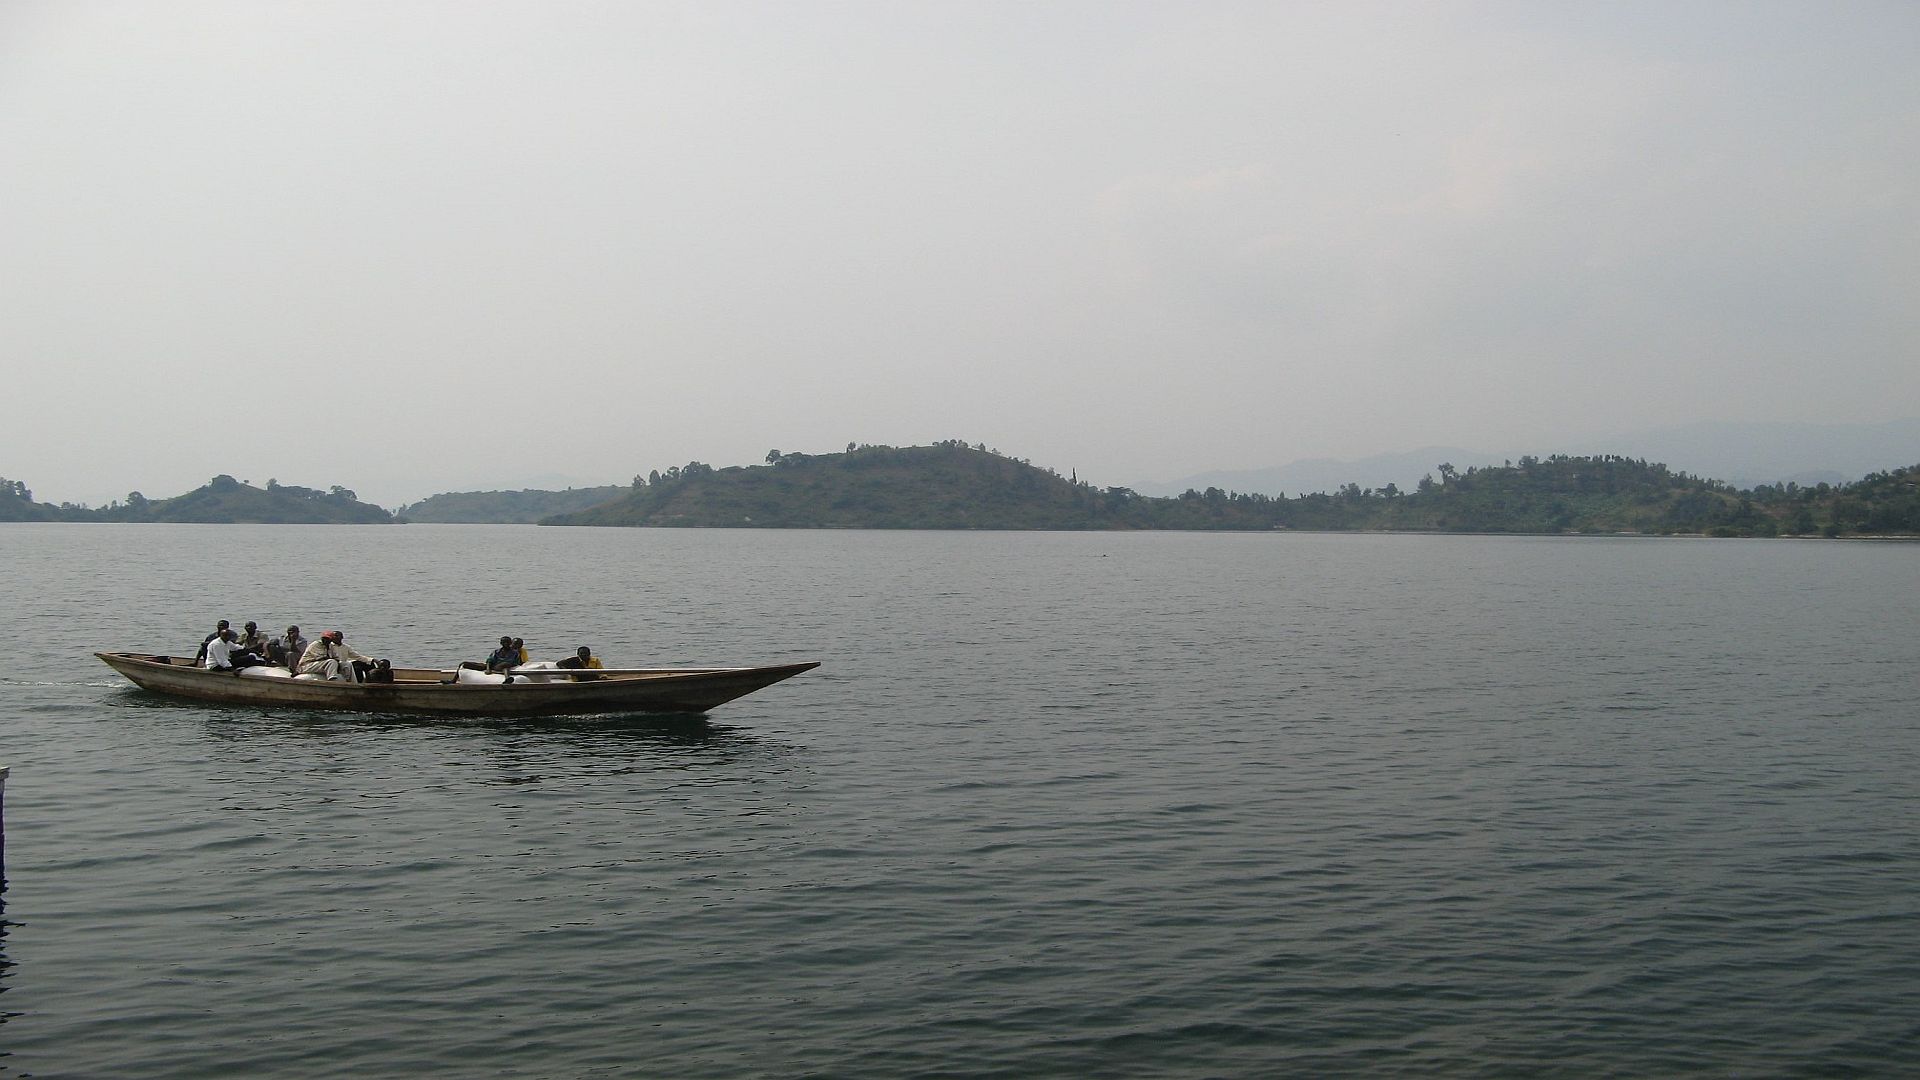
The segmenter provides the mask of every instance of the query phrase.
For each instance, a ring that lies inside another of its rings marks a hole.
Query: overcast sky
[[[1709,420],[1882,421],[1920,413],[1920,3],[1886,3],[896,3],[61,3],[0,3],[0,471],[53,502],[179,495],[223,471],[258,484],[344,485],[385,506],[456,488],[611,482],[684,462],[755,464],[767,453],[965,438],[1104,484],[1441,445],[1571,447],[1583,433]]]

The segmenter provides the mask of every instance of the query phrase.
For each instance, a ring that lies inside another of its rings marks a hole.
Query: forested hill
[[[1611,456],[1523,458],[1516,464],[1460,471],[1443,462],[1411,491],[1359,488],[1287,498],[1209,488],[1170,498],[1146,498],[1126,488],[1099,488],[993,451],[954,441],[919,447],[851,446],[843,454],[769,454],[767,465],[716,469],[696,462],[636,480],[632,488],[591,488],[557,492],[461,493],[478,500],[462,509],[455,495],[437,496],[407,509],[414,520],[523,521],[548,498],[600,504],[544,519],[542,524],[802,528],[1006,529],[1377,530],[1541,533],[1680,533],[1737,536],[1920,535],[1920,465],[1873,473],[1850,485],[1775,485],[1743,490],[1639,460]],[[393,516],[338,486],[327,491],[269,483],[264,490],[223,475],[176,499],[149,500],[137,492],[104,508],[37,503],[24,483],[0,479],[0,521],[85,521],[247,523],[388,523]],[[419,513],[435,503],[447,516]],[[478,518],[480,511],[519,516]]]
[[[34,501],[32,491],[24,482],[0,478],[0,521],[6,522],[63,520],[66,510],[61,507]]]
[[[955,442],[916,447],[866,446],[828,455],[769,453],[769,465],[718,469],[695,462],[637,481],[625,498],[580,512],[547,519],[541,524],[598,525],[736,526],[790,528],[1063,529],[1138,527],[1114,522],[1099,510],[1106,498],[1094,490],[1021,461]]]
[[[617,499],[631,490],[626,486],[611,485],[599,487],[569,488],[561,491],[535,490],[458,492],[438,494],[401,508],[397,513],[403,521],[427,523],[533,523],[550,516],[578,511]]]
[[[1099,488],[985,449],[952,441],[920,447],[863,446],[825,455],[769,453],[769,465],[715,469],[697,462],[637,481],[625,498],[588,510],[547,519],[542,524],[711,527],[989,529],[1312,529],[1554,533],[1573,532],[1701,533],[1742,536],[1920,533],[1920,466],[1873,474],[1855,484],[1804,488],[1787,485],[1743,491],[1643,461],[1611,456],[1523,458],[1516,464],[1461,472],[1443,462],[1412,491],[1357,487],[1290,498],[1207,489],[1169,498],[1145,498],[1126,488]]]
[[[223,473],[196,490],[169,499],[149,499],[136,490],[125,499],[97,509],[65,504],[58,507],[32,501],[30,491],[20,482],[0,481],[0,520],[33,520],[196,523],[342,524],[392,523],[394,517],[381,507],[358,501],[353,491],[336,486],[326,491],[269,482],[265,489],[253,487]]]

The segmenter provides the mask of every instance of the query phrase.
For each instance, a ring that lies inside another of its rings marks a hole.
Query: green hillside
[[[828,455],[769,454],[769,465],[716,469],[696,462],[640,481],[622,498],[588,510],[547,518],[542,524],[695,527],[991,529],[1387,530],[1540,533],[1593,532],[1738,536],[1898,534],[1920,533],[1920,466],[1871,475],[1856,484],[1799,488],[1789,485],[1741,491],[1656,464],[1616,456],[1524,458],[1517,464],[1461,472],[1444,463],[1412,490],[1358,488],[1286,498],[1209,489],[1164,499],[1143,497],[1126,488],[1099,488],[979,447],[951,441],[920,447],[863,446]]]
[[[471,491],[438,494],[403,507],[396,514],[403,521],[426,523],[533,523],[550,516],[575,512],[617,499],[632,489],[617,485],[560,490]]]
[[[222,474],[196,490],[170,499],[150,500],[135,491],[124,501],[91,512],[87,519],[122,522],[317,524],[391,524],[394,517],[382,508],[358,501],[353,491],[337,486],[326,492],[269,481],[267,489],[257,488]]]
[[[1850,485],[1776,485],[1740,490],[1652,463],[1615,456],[1523,458],[1516,464],[1459,471],[1443,462],[1411,491],[1346,487],[1336,492],[1283,497],[1210,489],[1151,499],[1124,488],[1100,488],[979,446],[950,441],[919,447],[861,446],[826,455],[769,453],[767,465],[718,469],[696,462],[637,479],[633,486],[541,491],[450,493],[406,508],[412,521],[523,522],[550,511],[541,524],[678,527],[981,529],[1379,530],[1460,532],[1702,534],[1718,536],[1920,536],[1920,465],[1873,473]],[[325,491],[270,483],[261,490],[224,475],[172,500],[149,500],[137,492],[105,508],[39,503],[23,482],[0,480],[0,521],[83,521],[249,523],[388,523],[395,518],[339,486]]]
[[[580,512],[547,519],[543,524],[688,526],[693,527],[996,529],[1078,529],[1118,527],[1089,505],[1088,488],[1028,464],[956,442],[905,448],[870,446],[828,455],[770,455],[771,465],[715,469],[696,462],[637,483],[623,499]]]
[[[32,492],[24,482],[0,478],[0,522],[39,521],[66,520],[74,511],[85,512],[77,508],[61,507],[34,501]]]
[[[1810,532],[1817,526],[1827,535],[1920,533],[1920,464],[1888,471],[1871,473],[1858,482],[1827,491],[1825,483],[1809,490],[1788,485],[1763,486],[1752,490],[1751,498],[1767,512],[1791,524],[1795,532]]]
[[[361,524],[392,523],[394,517],[382,508],[358,501],[353,491],[337,486],[326,492],[269,481],[266,489],[253,487],[223,473],[196,490],[171,499],[150,500],[136,490],[125,499],[97,509],[72,504],[52,505],[32,501],[32,493],[24,483],[0,479],[0,521],[69,521],[298,524]]]

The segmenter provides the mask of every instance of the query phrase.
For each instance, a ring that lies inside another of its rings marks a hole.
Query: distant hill
[[[1521,457],[1515,463],[1484,467],[1443,462],[1407,489],[1392,481],[1373,488],[1357,483],[1289,498],[1212,486],[1154,498],[1123,487],[1100,488],[979,446],[950,441],[919,447],[860,446],[835,454],[769,454],[769,465],[718,469],[696,462],[635,480],[634,486],[554,492],[460,493],[524,512],[552,495],[590,501],[612,492],[612,500],[542,519],[541,524],[576,525],[801,528],[1080,530],[1131,529],[1236,530],[1299,529],[1557,533],[1577,532],[1692,533],[1727,536],[1920,534],[1920,464],[1877,472],[1851,484],[1765,484],[1745,489],[1620,455]],[[136,492],[104,509],[38,503],[23,482],[0,480],[0,521],[94,521],[242,523],[388,523],[393,516],[338,486],[327,491],[270,484],[261,490],[222,474],[192,493],[153,501]],[[447,521],[480,512],[447,495]]]
[[[70,505],[55,506],[31,501],[31,491],[21,482],[0,480],[0,521],[46,520],[132,522],[308,524],[359,524],[392,523],[392,515],[380,507],[358,501],[354,492],[337,486],[326,492],[270,482],[266,489],[254,488],[223,473],[196,490],[170,499],[151,500],[136,491],[125,501],[96,509]]]
[[[1169,482],[1138,484],[1141,494],[1170,497],[1186,490],[1219,487],[1229,490],[1272,495],[1331,492],[1353,482],[1363,488],[1380,488],[1390,484],[1411,489],[1422,476],[1433,473],[1438,463],[1446,462],[1460,469],[1507,464],[1519,454],[1498,455],[1486,451],[1444,446],[1433,446],[1351,460],[1330,458],[1303,459],[1277,467],[1203,472]]]
[[[438,494],[403,507],[396,514],[404,521],[426,523],[533,523],[552,516],[580,511],[615,499],[633,490],[620,484],[561,490],[475,491]]]
[[[393,516],[383,508],[359,501],[353,491],[336,485],[325,492],[310,488],[269,483],[265,489],[257,488],[223,474],[191,492],[169,499],[149,500],[137,492],[130,494],[126,502],[94,511],[97,520],[133,522],[308,524],[392,524]]]
[[[1384,530],[1553,533],[1574,532],[1702,533],[1735,536],[1920,532],[1920,465],[1871,475],[1854,485],[1803,487],[1787,484],[1745,490],[1619,456],[1522,458],[1514,465],[1456,468],[1450,462],[1406,491],[1393,482],[1377,489],[1348,484],[1335,492],[1283,498],[1211,487],[1168,498],[1145,497],[1127,488],[1098,488],[1015,459],[956,441],[918,447],[865,446],[840,454],[779,456],[770,465],[716,469],[696,462],[649,478],[612,503],[542,521],[549,525],[811,528],[1013,529]]]
[[[1368,527],[1398,530],[1552,533],[1574,532],[1699,533],[1715,536],[1906,534],[1920,532],[1920,465],[1869,475],[1852,485],[1800,487],[1792,483],[1742,489],[1622,456],[1576,457],[1557,455],[1544,459],[1523,456],[1515,466],[1443,471],[1438,482],[1423,479],[1412,493],[1368,492],[1351,485],[1335,495],[1313,494],[1298,501],[1308,505],[1346,504]]]
[[[1644,460],[1686,464],[1691,471],[1742,488],[1790,482],[1805,486],[1851,482],[1892,462],[1920,461],[1920,417],[1875,424],[1823,424],[1747,422],[1705,423],[1615,432],[1595,437],[1567,437],[1550,450],[1611,453]],[[1459,469],[1507,465],[1542,448],[1492,450],[1445,446],[1430,447],[1353,459],[1322,458],[1298,460],[1282,466],[1203,472],[1169,482],[1148,482],[1135,485],[1143,494],[1164,495],[1213,486],[1272,495],[1334,491],[1350,483],[1379,488],[1389,483],[1410,488],[1444,461]]]
[[[1075,529],[1121,527],[1087,503],[1090,489],[1030,464],[956,442],[916,447],[864,446],[848,452],[822,455],[786,454],[769,465],[718,469],[696,462],[657,474],[629,491],[623,499],[590,509],[547,519],[541,524],[792,528]]]
[[[0,522],[39,521],[65,520],[68,514],[80,508],[65,508],[34,501],[32,492],[24,482],[0,478]]]

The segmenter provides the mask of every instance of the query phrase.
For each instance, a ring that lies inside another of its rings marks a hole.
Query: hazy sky
[[[176,496],[222,471],[257,483],[342,484],[385,506],[455,488],[608,482],[695,459],[723,467],[786,452],[962,438],[1105,484],[1442,444],[1566,447],[1583,433],[1706,420],[1885,421],[1920,410],[1920,3],[1885,3],[927,3],[60,2],[0,4],[0,471],[49,501]]]

